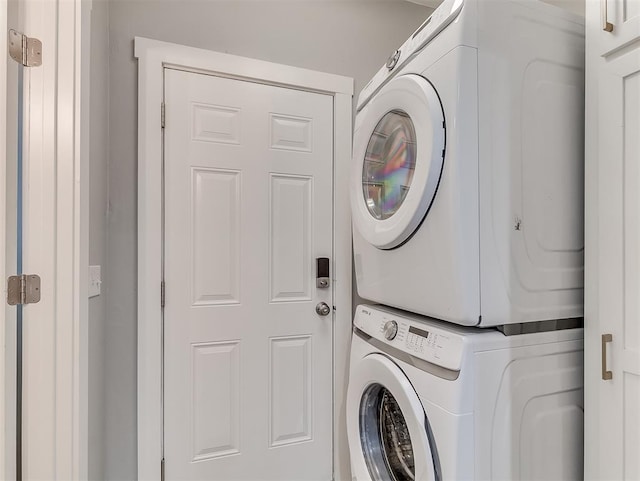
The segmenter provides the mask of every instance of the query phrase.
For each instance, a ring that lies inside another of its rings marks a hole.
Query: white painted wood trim
[[[25,272],[40,274],[43,280],[43,295],[40,303],[24,307],[24,324],[30,327],[32,336],[45,349],[25,351],[25,360],[31,368],[24,407],[30,437],[24,438],[24,477],[64,481],[87,479],[88,418],[87,338],[88,216],[88,133],[85,118],[88,102],[89,57],[85,56],[89,37],[91,0],[63,0],[43,3],[37,0],[19,0],[22,23],[12,26],[40,39],[44,46],[44,64],[25,71],[29,109],[24,112],[28,133],[25,137],[25,263]],[[2,459],[6,460],[0,472],[9,479],[14,471],[14,447],[5,439]],[[3,231],[1,253],[4,260],[6,238]],[[6,29],[1,46],[6,54]],[[3,177],[6,165],[3,152],[1,173]],[[42,329],[41,335],[35,335],[35,329]],[[43,365],[47,372],[37,372]],[[3,455],[10,451],[11,460]],[[4,0],[1,9],[6,13]]]
[[[335,312],[334,321],[334,470],[334,480],[345,481],[351,480],[350,462],[346,426],[346,402],[349,367],[349,357],[352,327],[352,243],[349,186],[349,176],[352,152],[352,95],[339,93],[334,96],[334,251],[333,279]]]
[[[137,375],[138,481],[154,481],[160,479],[160,461],[162,457],[162,416],[161,393],[162,373],[161,369],[162,349],[161,270],[162,248],[162,224],[161,220],[162,184],[161,166],[162,152],[162,136],[160,122],[161,105],[163,98],[163,80],[162,55],[148,50],[147,54],[139,56],[138,93],[138,283],[138,305],[137,314],[138,324]]]
[[[249,79],[253,81],[331,93],[353,95],[353,79],[341,76],[247,58],[154,40],[141,37],[135,37],[135,57],[139,59],[150,56],[154,53],[161,55],[163,65],[237,78]]]
[[[0,151],[0,184],[2,192],[6,193],[6,173],[7,109],[7,61],[0,62],[0,146],[4,146]],[[3,302],[3,306],[0,310],[0,426],[7,427],[6,420],[7,416],[5,398],[10,393],[5,390],[5,358],[6,354],[5,337],[7,313],[6,303]],[[6,195],[0,195],[0,281],[4,282],[7,277],[5,269],[6,238],[8,234],[6,223]],[[7,447],[5,439],[7,433],[7,429],[0,429],[0,480],[8,479],[7,471],[8,457]],[[7,0],[0,0],[0,32],[7,32],[8,27],[7,18]],[[7,35],[0,35],[0,52],[7,52]],[[1,291],[4,298],[5,292],[4,285]]]
[[[55,480],[81,480],[87,478],[88,410],[88,283],[89,179],[88,172],[89,132],[81,114],[87,114],[89,98],[88,83],[89,75],[90,3],[85,0],[65,0],[58,3],[57,87],[56,196],[56,300],[56,397]]]
[[[600,356],[594,354],[598,352],[601,330],[599,318],[599,286],[598,278],[599,250],[598,246],[599,230],[598,214],[600,201],[599,197],[598,128],[598,73],[603,59],[599,56],[598,49],[600,6],[595,2],[586,2],[586,27],[585,84],[585,243],[584,320],[584,370],[585,374],[584,391],[584,478],[590,480],[600,479],[600,442],[601,430],[599,425],[600,401],[600,380],[593,375],[600,370]]]
[[[162,188],[162,133],[160,123],[161,104],[163,100],[163,70],[166,66],[264,83],[332,94],[334,98],[334,190],[334,223],[336,235],[334,241],[334,301],[336,309],[334,334],[335,370],[334,375],[336,396],[345,397],[348,350],[351,332],[351,230],[349,209],[343,209],[348,203],[348,176],[351,153],[351,135],[353,80],[349,78],[158,41],[135,37],[135,55],[138,60],[138,370],[137,422],[138,430],[138,481],[154,481],[160,479],[160,464],[162,453],[162,408],[161,404],[162,314],[160,299],[162,248],[162,215],[161,210]],[[344,403],[336,405],[334,455],[336,479],[347,476],[348,470],[344,416]]]
[[[93,0],[76,0],[75,19],[75,74],[74,151],[74,248],[74,308],[73,316],[74,342],[73,369],[74,382],[73,393],[73,404],[75,408],[73,415],[72,479],[80,481],[88,479],[89,473],[89,274],[90,190],[90,132],[91,54],[91,13]]]
[[[88,380],[87,375],[88,353],[88,289],[88,181],[88,130],[82,122],[82,114],[87,108],[88,94],[82,82],[88,79],[88,66],[90,60],[83,42],[90,38],[86,18],[83,26],[83,8],[89,9],[91,5],[80,0],[66,1],[58,3],[57,113],[56,226],[56,322],[56,440],[56,480],[87,479],[87,425]]]

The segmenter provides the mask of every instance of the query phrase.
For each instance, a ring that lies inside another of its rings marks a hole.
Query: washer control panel
[[[408,353],[425,361],[456,371],[460,370],[461,366],[464,343],[464,336],[444,328],[427,318],[407,318],[401,315],[366,305],[358,306],[354,322],[354,326],[368,335],[390,346]]]

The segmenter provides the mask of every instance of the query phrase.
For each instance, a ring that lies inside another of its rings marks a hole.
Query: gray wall
[[[552,4],[575,13],[584,17],[585,13],[585,0],[541,0],[547,3]]]
[[[107,238],[106,212],[107,208],[107,174],[109,143],[108,114],[109,105],[108,64],[109,57],[108,4],[105,0],[94,0],[91,13],[91,61],[90,82],[91,86],[90,109],[90,227],[89,238],[90,242],[89,259],[90,265],[102,265],[103,282],[105,277]],[[88,460],[90,480],[104,480],[105,427],[104,422],[105,379],[104,374],[105,359],[104,355],[106,310],[106,296],[103,284],[103,294],[89,300],[89,431]]]
[[[431,12],[424,7],[399,0],[392,1],[246,0],[219,1],[169,0],[109,0],[109,132],[110,136],[108,171],[103,180],[108,178],[107,267],[104,277],[106,281],[107,321],[105,325],[105,454],[104,467],[106,480],[134,480],[136,471],[136,255],[137,115],[137,65],[133,57],[133,36],[141,36],[353,77],[357,93],[388,57]],[[99,188],[91,195],[101,198]]]

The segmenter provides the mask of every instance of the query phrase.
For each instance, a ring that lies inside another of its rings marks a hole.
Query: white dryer
[[[508,480],[567,481],[583,479],[583,414],[582,329],[576,329],[506,336],[495,329],[466,328],[388,309],[363,305],[356,310],[346,410],[353,481],[425,481]]]
[[[583,316],[583,211],[584,27],[582,18],[536,0],[445,0],[365,87],[359,96],[355,125],[351,196],[357,288],[361,298],[464,325],[489,326]]]

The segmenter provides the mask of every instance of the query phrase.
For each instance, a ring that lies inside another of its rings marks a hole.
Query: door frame
[[[138,229],[137,378],[138,480],[143,481],[161,480],[162,442],[162,318],[161,295],[162,269],[162,178],[163,136],[161,124],[162,106],[164,99],[164,67],[326,94],[333,96],[334,142],[333,194],[334,234],[333,244],[334,334],[333,344],[334,424],[333,449],[334,479],[350,479],[345,420],[345,411],[352,308],[352,277],[351,219],[349,205],[349,174],[352,149],[352,113],[353,79],[346,77],[144,38],[135,37],[135,56],[138,60]]]
[[[56,480],[80,480],[88,478],[88,306],[89,146],[89,51],[91,0],[63,0],[56,2],[21,0],[15,5],[19,18],[8,18],[7,0],[0,0],[1,49],[5,56],[0,69],[0,140],[6,140],[8,128],[16,128],[6,122],[7,111],[15,107],[8,105],[7,85],[13,83],[8,76],[13,67],[7,68],[7,28],[14,28],[43,42],[43,66],[25,69],[25,80],[28,84],[29,109],[25,111],[25,123],[30,133],[24,140],[24,176],[26,188],[24,192],[25,230],[29,234],[24,243],[24,270],[42,277],[42,300],[24,308],[24,325],[36,321],[44,328],[38,344],[46,349],[25,350],[23,360],[33,366],[49,366],[47,372],[31,372],[23,404],[23,414],[28,420],[30,439],[25,439],[23,463],[25,476]],[[0,421],[15,419],[15,402],[7,401],[16,396],[14,365],[6,360],[15,355],[14,338],[6,337],[9,318],[15,320],[15,308],[8,307],[4,298],[0,319]],[[7,247],[14,244],[15,229],[7,225],[10,209],[15,208],[6,198],[0,197],[0,282],[5,284],[7,276],[15,273],[6,256]],[[0,479],[12,479],[15,475],[15,435],[13,423],[9,426],[5,422],[0,436]],[[7,186],[7,150],[0,152],[0,185]]]
[[[0,151],[0,184],[6,194],[0,195],[0,281],[6,279],[5,265],[6,247],[6,241],[8,234],[6,222],[6,211],[7,207],[6,192],[7,181],[6,176],[7,152],[6,142],[8,125],[7,120],[7,57],[4,62],[0,62],[0,146],[4,146]],[[5,387],[6,375],[5,356],[7,352],[5,345],[5,337],[7,313],[7,306],[5,303],[0,310],[0,426],[6,427],[7,412],[6,399],[12,393]],[[7,442],[7,429],[0,429],[0,479],[7,477],[6,463],[9,453],[13,454],[15,448],[11,442]],[[8,13],[8,7],[7,0],[0,0],[0,48],[0,52],[7,52],[7,45]],[[2,291],[4,296],[4,288]]]

